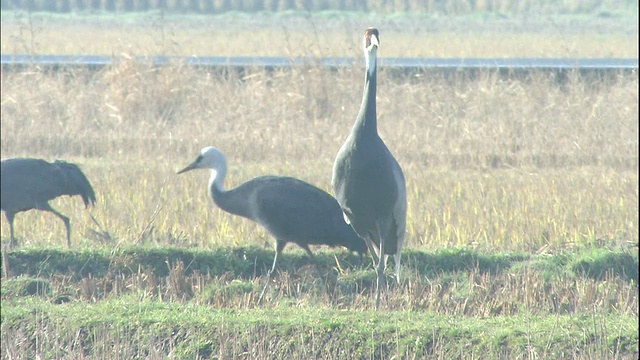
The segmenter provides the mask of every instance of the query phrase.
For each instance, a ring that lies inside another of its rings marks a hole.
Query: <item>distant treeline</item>
[[[140,12],[155,10],[162,10],[179,13],[222,13],[231,11],[250,12],[269,11],[273,12],[293,10],[298,11],[323,11],[330,10],[387,13],[401,12],[459,14],[482,12],[526,13],[531,12],[540,13],[559,12],[563,13],[592,12],[602,8],[608,9],[628,6],[628,0],[602,0],[598,1],[588,0],[0,0],[1,10],[21,10],[37,12],[56,12],[61,13],[77,11]]]

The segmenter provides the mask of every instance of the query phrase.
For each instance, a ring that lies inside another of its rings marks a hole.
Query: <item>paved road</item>
[[[564,72],[568,70],[577,70],[583,72],[638,72],[638,59],[618,58],[510,58],[503,59],[495,58],[380,58],[379,67],[410,72],[420,72],[432,70],[439,71],[460,71],[497,70],[503,72],[526,72],[538,70]],[[197,57],[153,56],[151,57],[134,57],[135,61],[161,66],[174,63],[183,63],[191,66],[217,68],[237,67],[235,68],[260,67],[271,69],[310,65],[319,65],[333,68],[353,66],[362,59],[339,57],[311,58],[261,57]],[[1,65],[4,71],[27,66],[49,67],[53,69],[79,67],[99,69],[117,62],[127,60],[123,58],[99,55],[47,55],[1,54]]]

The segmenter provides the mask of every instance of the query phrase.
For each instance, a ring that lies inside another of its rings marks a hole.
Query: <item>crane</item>
[[[405,238],[407,203],[405,177],[399,164],[378,134],[377,127],[376,100],[377,76],[377,51],[380,46],[379,31],[375,28],[367,28],[364,35],[364,48],[366,64],[365,81],[362,102],[352,129],[336,156],[333,168],[332,185],[337,200],[344,214],[344,218],[365,241],[370,252],[377,272],[377,289],[376,308],[379,308],[381,287],[387,287],[384,272],[388,255],[394,255],[396,279],[399,283],[401,252]]]
[[[0,174],[1,182],[0,207],[4,212],[10,226],[10,247],[16,245],[14,234],[14,218],[17,213],[34,209],[51,212],[61,219],[65,224],[67,235],[67,246],[71,248],[71,228],[69,218],[50,206],[49,201],[63,195],[73,196],[77,195],[81,196],[86,209],[90,205],[94,205],[96,200],[94,191],[90,183],[84,174],[76,164],[58,160],[50,163],[42,159],[30,158],[9,158],[1,161],[1,169]]]
[[[291,177],[268,175],[256,177],[230,190],[224,190],[224,182],[227,171],[227,159],[220,150],[210,145],[202,149],[200,155],[190,164],[177,173],[181,174],[194,169],[210,169],[211,173],[208,187],[214,203],[224,211],[252,220],[261,226],[276,239],[276,253],[269,274],[273,274],[279,256],[287,243],[292,242],[304,249],[311,258],[314,256],[308,245],[343,246],[362,255],[368,250],[364,242],[344,221],[338,202],[328,193],[304,181]]]

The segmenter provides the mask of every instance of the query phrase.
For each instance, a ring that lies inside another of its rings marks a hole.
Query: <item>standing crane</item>
[[[219,149],[210,146],[204,148],[194,162],[178,172],[180,174],[195,169],[210,169],[209,191],[214,203],[226,212],[249,219],[259,224],[276,239],[276,253],[269,274],[273,274],[278,257],[288,242],[295,243],[306,251],[309,256],[313,258],[309,245],[343,246],[362,255],[367,251],[366,243],[343,220],[340,207],[335,199],[328,193],[310,184],[295,178],[269,175],[254,178],[230,190],[224,190],[224,182],[227,171],[227,162],[225,156]]]
[[[0,174],[1,182],[0,207],[4,212],[10,226],[10,246],[16,246],[14,234],[14,218],[17,213],[34,209],[51,212],[61,219],[65,224],[67,235],[67,246],[71,248],[71,228],[69,218],[56,210],[49,205],[49,201],[63,195],[73,196],[77,194],[81,196],[86,208],[90,205],[94,205],[96,200],[94,191],[89,181],[77,165],[59,160],[50,163],[42,159],[28,158],[13,158],[2,160]]]
[[[377,291],[376,308],[379,308],[381,287],[387,287],[384,272],[388,255],[394,255],[396,278],[399,282],[401,251],[405,237],[407,204],[405,179],[400,166],[377,132],[376,97],[377,67],[377,51],[380,45],[378,29],[369,27],[364,33],[364,47],[366,63],[365,82],[362,103],[351,132],[337,154],[333,167],[332,186],[344,214],[344,218],[365,241],[371,254],[377,273]]]

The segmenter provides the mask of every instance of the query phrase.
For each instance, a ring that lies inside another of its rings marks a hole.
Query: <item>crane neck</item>
[[[377,134],[377,124],[376,101],[377,79],[377,71],[375,59],[367,63],[367,70],[365,75],[365,79],[362,103],[353,129],[355,133],[370,133]]]
[[[224,182],[226,174],[226,167],[219,167],[221,168],[211,170],[211,175],[209,183],[210,194],[215,204],[224,210],[226,210],[224,204],[224,196],[226,192],[224,188]]]
[[[226,164],[225,164],[217,169],[213,169],[209,183],[210,194],[215,204],[221,209],[229,213],[245,217],[250,218],[250,211],[246,203],[246,197],[240,192],[236,191],[236,189],[226,190],[224,187],[224,182],[227,170],[226,168]]]

